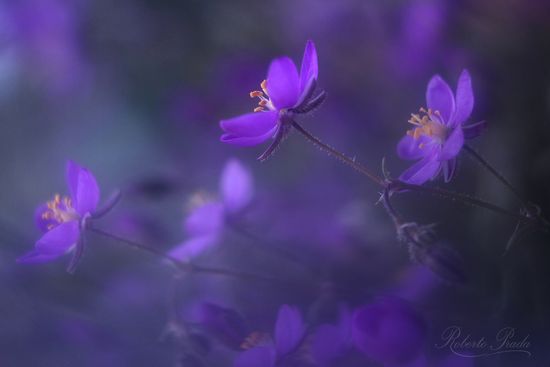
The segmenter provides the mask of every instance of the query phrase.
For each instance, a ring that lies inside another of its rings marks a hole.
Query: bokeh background
[[[238,309],[257,328],[269,331],[281,303],[298,305],[312,320],[322,320],[324,309],[343,302],[351,307],[370,302],[373,296],[395,292],[412,301],[430,327],[424,350],[434,367],[449,351],[435,348],[445,327],[458,324],[476,337],[491,337],[504,326],[515,327],[519,336],[529,335],[531,357],[517,352],[468,360],[470,366],[547,366],[550,362],[550,241],[547,234],[531,233],[503,256],[504,249],[516,223],[490,212],[411,193],[397,197],[395,204],[410,221],[437,223],[437,234],[464,257],[468,286],[450,286],[438,281],[423,267],[410,263],[406,247],[399,245],[393,225],[378,201],[378,188],[293,133],[271,160],[257,162],[262,147],[242,148],[220,144],[218,120],[250,111],[256,103],[247,94],[259,87],[271,58],[285,54],[299,63],[306,39],[314,39],[319,55],[319,84],[329,95],[323,106],[300,122],[324,140],[380,173],[382,157],[395,177],[410,163],[397,159],[394,146],[407,128],[408,115],[425,104],[425,87],[432,74],[441,74],[453,87],[462,68],[471,71],[476,101],[472,119],[489,121],[489,131],[472,144],[546,214],[550,212],[550,5],[545,0],[397,1],[354,0],[204,1],[4,0],[0,2],[0,275],[0,366],[176,366],[179,346],[166,331],[173,270],[160,260],[98,236],[91,236],[84,260],[75,275],[65,273],[65,260],[38,266],[16,265],[15,259],[32,247],[39,234],[32,217],[36,206],[57,192],[65,193],[64,165],[71,158],[95,172],[105,197],[117,187],[124,191],[123,201],[97,225],[166,251],[186,237],[181,225],[191,197],[200,190],[216,196],[220,172],[229,157],[237,157],[255,175],[255,198],[237,230],[228,228],[218,250],[196,261],[287,279],[296,285],[275,286],[221,277],[190,276],[179,286],[176,316],[184,319],[194,304],[205,299]],[[464,153],[452,189],[470,193],[516,211],[520,208],[512,195]],[[209,366],[230,366],[234,355],[210,341]],[[336,364],[342,366],[378,366],[354,350]],[[313,269],[286,262],[266,247],[289,252]]]

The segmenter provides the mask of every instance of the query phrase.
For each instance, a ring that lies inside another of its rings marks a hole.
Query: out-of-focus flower
[[[292,353],[299,347],[304,338],[306,331],[306,327],[301,314],[297,308],[288,305],[284,305],[279,309],[274,331],[273,338],[263,333],[253,333],[242,343],[241,347],[247,350],[239,355],[236,359],[234,365],[236,367],[273,367],[276,363]]]
[[[427,328],[421,316],[406,302],[394,297],[386,297],[356,310],[353,317],[352,337],[355,346],[368,357],[384,365],[398,365],[413,361],[420,355],[427,333]]]
[[[465,139],[469,139],[479,136],[486,126],[484,121],[467,125],[463,125],[471,114],[474,104],[474,99],[470,75],[467,70],[463,70],[458,80],[456,94],[454,94],[448,84],[438,75],[433,76],[428,85],[426,96],[428,109],[421,108],[419,114],[412,114],[409,122],[416,127],[409,130],[397,145],[397,153],[400,158],[410,160],[420,160],[401,174],[400,180],[414,184],[422,184],[429,180],[436,178],[442,169],[446,183],[450,181],[454,175],[456,167],[456,158],[462,148]]]
[[[318,326],[311,336],[309,344],[309,351],[314,362],[319,366],[329,366],[333,360],[343,355],[350,346],[352,341],[351,337],[352,317],[350,311],[346,308],[342,308],[340,312],[340,317],[337,324],[325,324]]]
[[[18,259],[18,263],[42,263],[51,261],[79,247],[82,248],[82,233],[86,226],[89,219],[105,214],[115,203],[106,208],[98,210],[98,204],[100,196],[100,191],[94,175],[88,170],[69,160],[66,169],[66,179],[70,194],[69,196],[61,196],[57,193],[52,200],[38,207],[35,214],[36,224],[43,233],[42,237],[37,241],[33,250]],[[75,257],[79,256],[79,251],[75,251]]]
[[[221,342],[231,348],[236,349],[240,349],[241,343],[249,334],[244,318],[236,311],[230,308],[223,307],[212,303],[201,303],[198,307],[198,313],[197,322],[201,324],[208,332]]]
[[[198,198],[199,203],[189,215],[185,218],[184,225],[185,230],[190,237],[182,243],[173,248],[169,253],[170,256],[180,260],[189,260],[201,254],[215,245],[224,229],[227,219],[237,214],[249,204],[253,196],[254,187],[252,175],[237,159],[230,159],[226,164],[221,175],[219,192],[221,197],[217,200],[210,200],[202,198]]]
[[[269,157],[289,131],[294,114],[307,113],[319,106],[325,98],[324,92],[314,95],[318,73],[318,63],[316,50],[313,41],[307,41],[302,61],[300,74],[291,58],[284,56],[273,60],[270,65],[267,77],[261,84],[261,91],[254,91],[249,94],[253,98],[259,98],[259,106],[254,109],[254,113],[250,113],[226,120],[219,121],[224,134],[220,137],[222,142],[245,146],[250,146],[259,144],[270,138],[274,138],[273,144],[258,158],[262,160]]]
[[[74,2],[70,2],[55,0],[25,0],[10,4],[8,8],[9,19],[11,23],[13,42],[17,50],[17,54],[29,75],[39,81],[46,81],[46,87],[55,94],[62,94],[83,89],[86,84],[89,71],[79,41],[79,29],[80,25],[79,8]]]

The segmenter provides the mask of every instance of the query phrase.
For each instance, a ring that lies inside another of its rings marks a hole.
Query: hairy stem
[[[367,177],[372,181],[377,184],[381,186],[385,186],[384,180],[380,177],[372,172],[353,158],[351,158],[339,151],[324,143],[319,139],[313,135],[304,128],[298,123],[296,121],[292,121],[293,127],[299,132],[308,140],[321,149],[327,153],[336,157],[337,159],[350,166]]]
[[[475,198],[466,194],[459,193],[440,188],[433,188],[406,183],[398,180],[394,180],[384,179],[372,172],[362,164],[358,163],[355,159],[348,156],[323,142],[308,131],[297,122],[293,120],[292,125],[295,129],[307,139],[322,150],[335,157],[364,175],[373,182],[384,188],[391,188],[392,191],[412,191],[421,192],[444,198],[449,200],[461,202],[461,203],[478,207],[525,222],[536,222],[538,226],[548,229],[550,224],[539,216],[533,216],[531,212],[526,213],[517,213],[480,199]]]
[[[461,193],[451,191],[435,187],[426,187],[419,185],[410,184],[397,180],[393,180],[388,184],[392,190],[403,191],[407,190],[430,194],[431,195],[437,196],[454,201],[462,202],[464,204],[480,207],[506,216],[523,221],[531,221],[533,219],[519,213],[513,212],[483,200]]]

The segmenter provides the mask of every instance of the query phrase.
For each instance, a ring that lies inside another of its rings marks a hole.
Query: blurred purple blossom
[[[310,352],[313,359],[318,366],[329,366],[333,360],[343,355],[351,346],[352,338],[351,340],[352,314],[347,308],[340,309],[339,321],[335,324],[323,324],[317,327],[313,333],[310,340]]]
[[[427,333],[427,327],[421,316],[407,302],[395,297],[385,297],[370,304],[359,308],[354,312],[352,334],[354,345],[368,357],[380,363],[391,366],[403,364],[413,361],[420,355]]]
[[[457,156],[461,150],[465,139],[471,139],[478,136],[483,130],[485,126],[485,121],[467,125],[463,125],[470,116],[474,105],[474,98],[470,75],[467,70],[463,70],[459,78],[455,96],[447,83],[438,75],[433,76],[428,84],[426,96],[428,110],[421,108],[419,114],[412,114],[409,122],[416,127],[408,132],[397,145],[397,152],[400,158],[410,160],[420,160],[401,174],[400,180],[414,184],[422,184],[429,180],[436,178],[442,170],[446,182],[450,181],[455,173]]]
[[[292,118],[295,113],[307,113],[320,105],[325,97],[323,92],[314,96],[318,72],[318,63],[316,50],[313,41],[307,41],[305,49],[300,74],[293,61],[288,57],[284,56],[273,60],[270,65],[267,77],[261,84],[262,91],[254,91],[249,94],[253,98],[259,98],[259,106],[254,109],[254,113],[250,113],[226,120],[219,121],[224,134],[220,137],[222,142],[245,146],[257,145],[273,137],[274,141],[268,149],[259,159],[265,159],[272,153],[288,132],[292,122]]]
[[[288,305],[283,305],[279,310],[275,326],[273,338],[255,338],[245,345],[251,348],[240,354],[235,361],[234,367],[272,367],[276,365],[276,362],[287,356],[296,350],[300,345],[304,338],[306,331],[306,327],[300,311],[296,308]]]
[[[206,330],[224,344],[234,349],[238,349],[249,333],[244,318],[235,310],[217,305],[213,303],[206,302],[200,304],[198,307],[198,314],[197,321],[204,326]]]
[[[78,36],[79,21],[77,11],[79,6],[74,3],[56,0],[26,0],[20,2],[16,2],[8,8],[8,12],[12,27],[12,36],[18,51],[18,55],[27,67],[29,74],[39,80],[45,80],[49,91],[55,94],[73,91],[82,87],[87,73]]]
[[[229,159],[224,168],[220,179],[219,198],[214,200],[197,197],[198,204],[185,219],[184,224],[185,231],[190,237],[182,243],[173,248],[169,253],[169,255],[181,260],[188,260],[198,256],[214,246],[218,242],[219,238],[222,233],[227,220],[231,217],[237,214],[249,204],[253,197],[254,187],[253,179],[251,173],[237,159]]]

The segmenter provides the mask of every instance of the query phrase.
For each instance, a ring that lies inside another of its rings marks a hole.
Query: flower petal
[[[458,80],[456,95],[456,110],[455,115],[453,119],[453,126],[449,127],[455,127],[467,120],[470,116],[473,109],[474,103],[474,96],[472,87],[471,82],[471,78],[469,73],[465,68],[461,74]]]
[[[454,176],[456,172],[457,160],[455,159],[452,159],[445,161],[442,166],[444,179],[445,182],[450,182]]]
[[[310,352],[313,359],[316,363],[316,365],[323,366],[329,366],[333,360],[341,355],[345,350],[346,346],[346,341],[341,339],[340,330],[338,326],[334,325],[325,324],[318,327],[312,336],[310,344]]]
[[[278,122],[278,111],[269,111],[267,112],[261,112],[245,114],[231,119],[220,121],[220,126],[226,134],[222,135],[221,141],[241,145],[254,145],[262,142],[273,136]]]
[[[478,122],[462,126],[464,137],[467,140],[475,138],[479,136],[487,130],[487,122],[483,120]]]
[[[57,226],[58,222],[53,219],[44,219],[43,214],[49,210],[46,203],[45,205],[45,203],[41,205],[35,210],[35,222],[38,228],[44,233],[48,232],[52,226]]]
[[[217,234],[222,230],[224,223],[224,217],[223,213],[224,209],[222,203],[215,201],[217,202],[208,202],[194,209],[186,218],[184,222],[184,226],[187,233],[192,236]]]
[[[283,356],[294,350],[298,345],[302,339],[305,333],[305,325],[300,312],[297,308],[286,305],[283,305],[279,310],[275,328],[274,336],[277,353],[279,357]]]
[[[230,348],[238,350],[245,339],[250,333],[247,327],[245,319],[236,311],[230,308],[223,307],[219,305],[207,302],[201,304],[197,307],[198,321],[208,332]]]
[[[310,40],[307,41],[302,61],[300,75],[300,85],[299,89],[301,94],[302,94],[312,79],[317,79],[318,75],[318,61],[316,49],[314,43]]]
[[[80,166],[72,161],[67,162],[66,175],[67,183],[73,202],[73,204],[77,212],[81,215],[93,212],[96,208],[99,201],[100,191],[96,180],[93,174],[87,169]]]
[[[231,213],[237,212],[249,204],[249,203],[252,198],[254,189],[252,176],[249,170],[244,167],[241,162],[235,159],[230,159],[226,164],[221,176],[220,189],[224,204],[226,210]]]
[[[205,236],[192,237],[185,241],[168,252],[168,255],[178,260],[183,261],[189,261],[194,259],[215,246],[217,243],[218,237],[215,235],[203,235]]]
[[[439,75],[434,75],[431,79],[428,85],[426,94],[427,106],[430,109],[434,111],[439,111],[443,119],[443,123],[448,124],[453,116],[455,109],[455,101],[452,90],[449,86]]]
[[[35,245],[35,249],[36,251],[46,255],[52,255],[60,256],[67,252],[78,240],[80,233],[79,222],[75,220],[62,223],[46,233],[39,239]]]
[[[441,162],[437,159],[437,155],[434,154],[427,156],[407,169],[400,175],[399,179],[407,183],[420,185],[431,179],[435,177],[439,171],[441,167]]]
[[[397,146],[397,152],[398,156],[402,159],[411,160],[415,160],[430,154],[433,149],[433,145],[429,143],[433,140],[429,137],[424,135],[419,137],[416,139],[409,135],[405,135],[399,142]],[[420,144],[424,144],[422,148],[420,148]]]
[[[457,156],[461,149],[464,143],[464,137],[462,129],[459,125],[449,136],[446,140],[439,155],[439,159],[443,161],[451,159]]]
[[[275,366],[276,356],[274,348],[271,346],[259,346],[261,347],[256,347],[239,354],[234,363],[234,367],[271,367]]]
[[[267,79],[267,88],[270,99],[277,109],[281,109],[293,107],[297,102],[300,94],[299,85],[300,82],[298,72],[295,65],[291,59],[287,57],[280,57],[272,61],[269,68]]]
[[[356,310],[353,320],[353,341],[357,349],[373,360],[385,366],[400,366],[414,361],[422,351],[427,334],[427,326],[421,315],[411,306],[406,302],[396,298],[387,297],[378,300]]]

